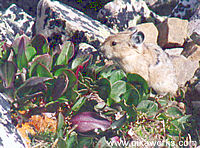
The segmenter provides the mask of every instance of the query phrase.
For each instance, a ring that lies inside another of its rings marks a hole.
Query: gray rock
[[[22,9],[18,7],[14,4],[13,4],[4,12],[3,12],[1,17],[0,18],[0,27],[1,25],[0,32],[0,41],[5,40],[6,40],[8,44],[11,44],[13,41],[17,33],[18,34],[23,34],[23,33],[30,37],[31,35],[32,37],[32,27],[34,23],[34,19],[29,15],[25,13]]]
[[[106,24],[106,25],[115,29],[116,30],[122,31],[130,27],[134,27],[137,23],[145,22],[149,22],[147,21],[158,23],[164,21],[165,17],[162,17],[156,14],[150,10],[144,1],[139,0],[115,0],[113,1],[108,3],[100,10],[98,14],[98,18],[101,22]]]
[[[0,147],[7,148],[12,148],[10,147],[19,148],[25,148],[28,146],[25,143],[25,142],[15,127],[12,123],[10,113],[10,106],[8,102],[7,103],[8,99],[1,93],[0,94],[0,127],[0,134],[1,132],[0,139]]]
[[[194,13],[196,10],[196,9],[200,3],[199,4],[199,0],[179,0],[179,2],[173,10],[171,15],[169,16],[172,17],[176,17],[184,19],[190,19],[190,18]]]
[[[90,54],[94,52],[97,52],[97,49],[96,49],[92,46],[86,43],[80,43],[79,46],[78,55],[81,55]]]
[[[173,9],[178,3],[179,0],[144,0],[150,9],[154,11],[155,13],[160,15],[163,16],[167,16],[171,14]]]
[[[200,45],[200,5],[199,5],[194,14],[191,18],[189,22],[188,29],[188,34],[191,38],[196,44]]]
[[[51,43],[51,40],[56,38],[57,39],[57,43],[55,44],[62,44],[62,42],[69,39],[76,43],[84,42],[88,43],[92,45],[97,49],[100,45],[105,39],[107,37],[112,33],[114,32],[113,30],[104,25],[103,25],[99,22],[94,20],[83,13],[69,6],[59,3],[61,2],[55,1],[45,0],[41,0],[38,4],[37,10],[36,29],[36,34],[40,33],[47,37]]]

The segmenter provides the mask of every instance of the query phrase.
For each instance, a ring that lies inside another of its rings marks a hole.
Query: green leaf
[[[93,139],[94,138],[88,137],[78,137],[78,143],[77,148],[81,148],[88,147],[88,148],[92,147]]]
[[[68,78],[69,78],[69,82],[68,87],[70,87],[70,88],[74,86],[77,82],[77,80],[76,76],[73,71],[72,71],[69,69],[63,68],[61,68],[57,70],[54,74],[54,76],[58,76],[64,73],[67,74]]]
[[[75,69],[76,68],[80,65],[81,65],[86,61],[88,60],[90,56],[88,55],[81,55],[81,56],[76,58],[76,59],[73,60],[72,64],[71,69]]]
[[[58,147],[56,148],[66,148],[66,144],[65,140],[61,137],[59,137],[58,142],[56,146]]]
[[[128,73],[127,77],[127,81],[134,85],[136,87],[137,84],[141,85],[142,89],[143,89],[144,93],[148,93],[148,85],[145,79],[140,76],[141,75]]]
[[[49,69],[46,68],[46,66],[40,63],[36,66],[36,72],[38,77],[49,77],[53,78],[52,74],[50,73]]]
[[[26,47],[26,43],[24,37],[22,36],[20,41],[19,44],[18,48],[17,61],[17,65],[20,70],[22,70],[22,68],[27,68],[28,66],[28,61],[25,53]]]
[[[166,111],[166,115],[170,117],[176,117],[174,118],[182,116],[183,114],[179,108],[177,107],[168,107]]]
[[[111,86],[111,90],[110,97],[116,102],[120,102],[121,101],[120,96],[126,92],[126,82],[121,80],[120,80],[116,82]]]
[[[36,34],[38,35],[34,36],[31,43],[34,48],[35,48],[38,53],[38,54],[42,54],[50,52],[49,51],[48,42],[46,38],[46,37],[41,34]]]
[[[0,65],[0,77],[3,81],[4,86],[5,88],[9,88],[13,86],[14,78],[15,80],[15,75],[17,71],[17,67],[16,66],[13,62],[10,61],[6,61],[6,62]]]
[[[86,99],[85,97],[81,97],[81,99],[80,97],[78,101],[76,101],[76,102],[71,109],[73,110],[71,111],[77,111],[81,108],[84,103],[85,103]]]
[[[192,115],[187,115],[183,116],[180,118],[176,120],[182,124],[187,122],[191,116]]]
[[[58,131],[64,127],[64,117],[60,111],[58,117],[58,122],[57,131]]]
[[[98,68],[97,74],[98,72],[100,76],[104,78],[107,78],[111,76],[112,72],[112,71],[114,68],[114,66],[112,65],[108,66],[104,65],[104,66],[99,69]]]
[[[37,52],[34,47],[30,46],[27,46],[25,53],[28,61],[29,61],[34,57]]]
[[[73,44],[69,41],[68,41],[66,42],[65,42],[63,46],[60,48],[62,49],[60,54],[59,55],[55,64],[56,65],[64,65],[68,64],[69,59],[71,59],[74,54],[74,48]]]
[[[69,98],[70,101],[75,102],[77,98],[79,95],[77,92],[78,91],[73,90],[73,89],[68,87],[66,91],[66,97]]]
[[[109,79],[111,83],[112,84],[119,80],[120,80],[125,77],[126,77],[126,75],[123,70],[116,70],[112,72],[110,78]]]
[[[109,97],[111,90],[111,86],[109,80],[105,78],[102,78],[98,80],[97,83],[98,86],[96,90],[97,90],[100,97],[105,100],[106,99]]]
[[[124,124],[126,120],[126,114],[124,114],[120,119],[116,120],[111,124],[111,128],[113,129],[120,128],[123,124],[124,126]]]
[[[12,44],[12,48],[13,48],[16,55],[17,55],[19,51],[18,52],[19,48],[19,44],[22,38],[23,37],[25,44],[24,43],[25,46],[29,44],[30,43],[30,39],[25,35],[21,35],[23,36],[18,36],[17,38],[17,35],[13,43]]]
[[[126,104],[131,105],[137,106],[140,101],[140,94],[138,90],[131,84],[127,83],[126,85],[126,89],[127,89],[125,93],[124,92],[123,97],[126,102]]]
[[[21,89],[25,88],[26,87],[32,87],[44,82],[49,80],[52,78],[46,77],[32,77],[30,78],[23,83],[17,90],[16,93]]]
[[[51,69],[52,64],[52,60],[53,60],[51,56],[49,54],[45,54],[43,55],[39,55],[34,58],[30,68],[29,74],[29,78],[30,77],[35,74],[36,70],[37,70],[37,66],[39,63],[43,65],[49,70]]]
[[[138,104],[137,109],[138,111],[142,111],[143,113],[147,113],[148,116],[151,116],[156,114],[158,110],[158,104],[155,102],[148,100],[143,100]]]
[[[68,138],[66,142],[67,146],[66,148],[73,148],[77,146],[75,146],[76,144],[76,139],[77,139],[75,135],[73,135],[69,137],[69,140]]]
[[[66,99],[67,98],[63,96],[59,98],[58,97],[57,102],[62,103],[68,102],[70,100]]]
[[[101,138],[97,143],[95,147],[96,148],[110,148],[112,147],[107,144],[107,140],[106,140],[105,136]]]

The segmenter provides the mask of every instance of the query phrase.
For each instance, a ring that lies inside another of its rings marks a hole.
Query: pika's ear
[[[138,46],[143,43],[143,42],[145,38],[144,33],[140,31],[138,32],[136,32],[131,35],[131,40],[134,45]]]

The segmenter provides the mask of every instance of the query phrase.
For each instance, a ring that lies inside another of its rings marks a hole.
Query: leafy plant
[[[113,65],[109,66],[100,57],[100,60],[97,59],[98,55],[84,55],[76,56],[73,43],[66,41],[60,46],[54,47],[50,46],[47,39],[42,35],[37,35],[31,40],[25,36],[18,37],[11,46],[4,43],[1,44],[0,52],[0,85],[1,91],[5,93],[13,100],[12,105],[12,113],[19,116],[15,116],[18,123],[22,123],[26,117],[35,114],[39,110],[43,110],[57,113],[57,130],[48,141],[53,141],[51,145],[58,147],[81,147],[90,145],[92,148],[101,144],[108,146],[106,142],[116,136],[127,137],[130,130],[134,130],[137,136],[149,140],[154,137],[155,133],[161,137],[160,139],[178,140],[186,138],[187,127],[191,125],[186,122],[191,119],[181,108],[168,97],[158,98],[158,96],[150,97],[151,93],[147,83],[142,77],[136,74],[127,74]],[[26,115],[22,115],[18,112],[22,110],[29,110]],[[151,138],[146,137],[147,132]],[[161,129],[158,133],[157,127]],[[88,136],[93,134],[93,137]]]

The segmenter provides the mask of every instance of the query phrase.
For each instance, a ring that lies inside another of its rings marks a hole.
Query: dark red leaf
[[[100,130],[104,131],[110,127],[111,123],[110,121],[98,115],[97,113],[93,112],[82,112],[78,114],[71,119],[71,121],[73,125],[77,125],[76,131],[79,132],[83,133],[91,131],[97,129],[102,129]]]
[[[53,91],[52,96],[54,100],[58,98],[64,94],[66,92],[69,81],[69,80],[68,78],[66,74],[65,76],[61,77],[57,77],[59,78],[55,80],[57,81],[55,82]]]

